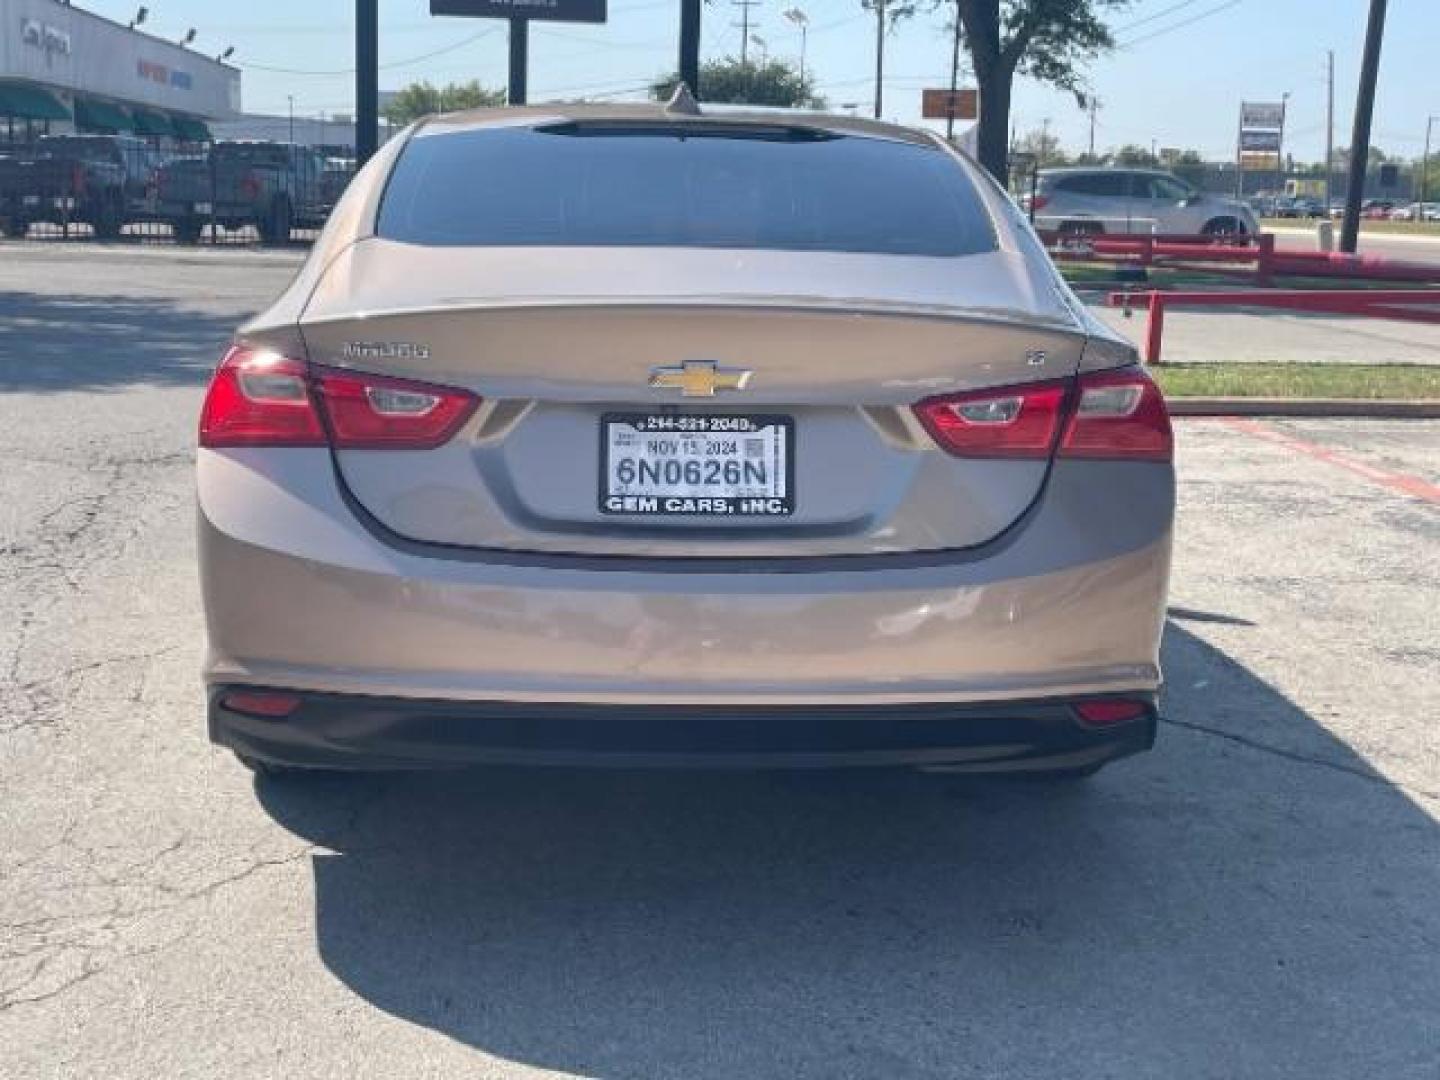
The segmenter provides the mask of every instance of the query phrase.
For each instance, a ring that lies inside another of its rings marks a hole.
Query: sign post
[[[357,165],[362,167],[378,149],[378,0],[356,0],[356,149]]]
[[[1247,166],[1261,170],[1269,168],[1283,169],[1280,155],[1285,117],[1285,102],[1275,103],[1241,102],[1240,120],[1237,138],[1237,172],[1236,197],[1244,198],[1244,176]]]
[[[607,21],[607,0],[430,0],[431,16],[454,16],[478,18],[499,18],[509,21],[509,47],[508,102],[513,105],[526,104],[528,85],[528,23],[533,20],[557,21],[602,24]]]

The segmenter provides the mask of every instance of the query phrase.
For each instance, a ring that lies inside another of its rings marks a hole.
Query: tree
[[[386,120],[398,126],[404,125],[424,116],[450,111],[505,104],[505,92],[484,87],[477,81],[473,80],[467,83],[452,83],[439,88],[427,81],[415,82],[401,89],[382,111]]]
[[[1060,139],[1045,127],[1031,130],[1021,137],[1016,149],[1034,159],[1037,168],[1046,168],[1066,165],[1068,159],[1060,147]]]
[[[824,99],[814,93],[813,83],[808,72],[803,78],[795,67],[778,59],[742,62],[732,57],[706,62],[699,73],[705,102],[800,108],[825,108]],[[655,80],[650,89],[655,100],[669,100],[679,82],[679,73],[672,73]]]
[[[1101,16],[1127,7],[1131,0],[937,0],[940,5],[956,4],[979,90],[981,109],[978,136],[978,155],[982,164],[1003,183],[1008,171],[1008,134],[1013,83],[1017,72],[1074,94],[1082,109],[1088,101],[1081,66],[1114,47],[1114,39]]]
[[[1127,144],[1114,151],[1110,156],[1112,163],[1119,166],[1140,167],[1155,167],[1159,165],[1159,161],[1149,149],[1135,144]]]

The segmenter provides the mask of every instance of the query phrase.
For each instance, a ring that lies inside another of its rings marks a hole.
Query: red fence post
[[[1273,283],[1275,244],[1276,238],[1273,233],[1261,233],[1257,239],[1258,245],[1256,276],[1256,284],[1262,287],[1268,287]]]
[[[1161,344],[1163,335],[1164,315],[1164,304],[1163,295],[1157,291],[1151,291],[1149,299],[1145,356],[1145,364],[1156,365],[1161,364]]]

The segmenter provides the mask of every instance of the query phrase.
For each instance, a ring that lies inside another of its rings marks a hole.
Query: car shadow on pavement
[[[1172,688],[1157,750],[1069,788],[894,773],[704,774],[519,771],[259,783],[260,800],[278,823],[330,850],[312,856],[319,958],[340,981],[377,1008],[505,1060],[597,1077],[1275,1077],[1431,1076],[1440,1055],[1434,1008],[1440,997],[1440,837],[1432,819],[1303,711],[1189,631],[1170,623],[1164,652]]]
[[[119,389],[137,385],[174,386],[203,384],[213,370],[224,344],[230,340],[237,320],[235,312],[208,312],[182,306],[168,300],[113,296],[0,292],[0,393]]]

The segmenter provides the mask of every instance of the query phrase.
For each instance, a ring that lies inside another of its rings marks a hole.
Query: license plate
[[[606,514],[657,516],[782,517],[794,514],[793,417],[774,415],[605,414],[601,419],[601,467],[599,509]]]
[[[213,205],[209,202],[196,202],[193,206],[193,212],[198,215],[207,216],[213,212]]]

